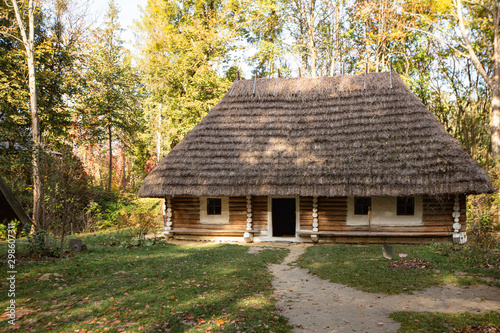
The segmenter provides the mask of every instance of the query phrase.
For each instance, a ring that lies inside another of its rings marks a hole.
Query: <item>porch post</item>
[[[318,201],[317,196],[314,196],[313,199],[313,206],[312,210],[313,224],[312,223],[313,228],[312,230],[313,232],[317,232],[319,231],[318,226],[319,226],[318,219]],[[317,243],[319,240],[319,235],[315,234],[313,234],[312,233],[311,238],[314,243]]]
[[[247,206],[246,204],[247,210],[247,221],[246,232],[245,232],[243,237],[244,237],[245,242],[249,243],[253,242],[253,233],[248,232],[253,230],[252,229],[253,225],[252,214],[252,209],[251,196],[247,195],[249,196],[246,196],[247,202]]]
[[[172,228],[172,208],[171,199],[172,198],[168,197],[165,199],[166,213],[166,222],[164,227],[164,231],[163,233],[166,238],[171,238],[172,236],[171,230]]]
[[[459,195],[457,194],[454,199],[453,213],[452,215],[454,219],[453,230],[454,228],[453,238],[453,242],[457,244],[463,244],[467,242],[467,237],[466,232],[460,232],[461,228],[461,224],[459,223],[460,213],[460,206]]]

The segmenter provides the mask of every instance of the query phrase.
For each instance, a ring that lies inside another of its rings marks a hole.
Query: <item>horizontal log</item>
[[[416,237],[427,236],[425,237],[434,236],[451,236],[453,232],[436,232],[432,233],[426,232],[409,232],[405,233],[399,232],[376,232],[354,231],[318,231],[316,232],[308,230],[301,230],[296,233],[301,236],[319,235],[328,236],[354,236],[367,237],[371,236],[388,237]]]
[[[328,243],[343,244],[428,244],[432,242],[451,242],[451,237],[447,236],[433,236],[425,237],[427,236],[417,237],[396,237],[398,236],[382,237],[373,236],[367,237],[341,236],[323,236],[320,238],[320,242]]]
[[[185,204],[173,204],[172,207],[173,210],[185,210],[183,209],[192,210],[200,210],[200,204],[195,204],[191,205]]]
[[[198,200],[175,200],[170,203],[173,205],[199,205],[200,203],[200,201]]]
[[[195,229],[172,229],[169,233],[176,234],[187,234],[208,235],[228,235],[239,234],[243,235],[246,232],[254,234],[258,234],[261,232],[257,230],[245,231],[247,230],[217,230]]]
[[[181,212],[175,213],[174,211],[173,218],[177,218],[182,219],[182,218],[191,219],[199,219],[200,215],[199,213],[191,213]]]
[[[177,223],[179,224],[175,224],[171,227],[174,229],[183,229],[188,230],[195,229],[217,231],[217,230],[222,231],[244,230],[246,226],[240,225],[223,225],[225,226],[217,225],[212,225],[196,223],[190,224],[181,224]]]

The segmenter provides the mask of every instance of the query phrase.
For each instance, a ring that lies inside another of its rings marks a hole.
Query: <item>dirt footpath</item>
[[[290,252],[281,264],[270,265],[270,270],[274,277],[273,284],[278,302],[278,307],[295,327],[294,332],[393,332],[398,330],[401,325],[387,317],[391,312],[403,310],[415,311],[450,312],[481,312],[493,310],[500,310],[500,288],[481,285],[464,288],[449,286],[435,287],[409,295],[405,294],[391,295],[367,293],[341,284],[332,283],[309,274],[307,270],[287,265],[296,260],[306,249],[305,245],[289,246]]]

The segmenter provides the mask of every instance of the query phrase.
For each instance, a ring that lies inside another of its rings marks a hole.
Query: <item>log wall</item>
[[[318,197],[318,231],[335,231],[352,230],[346,227],[347,211],[347,197]]]
[[[404,226],[398,227],[390,226],[346,225],[347,213],[347,197],[318,197],[318,231],[323,232],[361,231],[402,232],[452,232],[454,196],[439,197],[423,197],[423,211],[422,224],[418,226]],[[300,230],[312,230],[312,197],[300,197]],[[460,222],[462,226],[462,231],[465,231],[466,219],[466,199],[464,195],[461,195],[459,200],[460,204]]]
[[[183,196],[172,198],[173,218],[172,216],[173,225],[173,229],[189,229],[224,230],[246,230],[247,217],[246,196],[229,197],[229,224],[212,224],[200,223],[200,201],[199,197]],[[252,207],[253,229],[258,230],[267,230],[267,197],[262,196],[260,197],[252,197]]]
[[[299,202],[300,210],[300,230],[312,230],[313,218],[312,214],[313,202],[312,203],[313,198],[311,197],[300,197],[300,204]]]
[[[439,197],[423,197],[423,212],[422,225],[416,226],[403,226],[399,227],[389,226],[370,226],[364,225],[350,226],[346,225],[347,211],[347,197],[318,197],[318,232],[368,231],[375,232],[410,232],[426,233],[452,232],[454,196],[441,196]],[[210,224],[200,223],[200,198],[190,196],[172,197],[173,217],[172,215],[173,229],[193,229],[230,231],[235,230],[244,230],[246,226],[247,213],[246,206],[246,197],[229,197],[229,224]],[[267,231],[268,221],[268,197],[264,196],[252,197],[252,208],[253,230]],[[313,197],[300,197],[300,230],[312,231],[313,219],[312,215]],[[464,232],[466,227],[466,196],[460,195],[460,222]]]
[[[253,229],[262,231],[267,230],[268,224],[268,196],[257,196],[252,198],[252,207]]]
[[[194,225],[198,225],[200,221],[200,216],[199,211],[200,201],[198,197],[184,196],[180,197],[175,197],[171,199],[172,209],[172,216],[173,228],[190,228]]]
[[[454,202],[454,196],[441,196],[437,197],[423,197],[423,223],[422,230],[433,232],[444,232],[448,231],[453,232],[452,226],[454,222],[452,217]],[[461,231],[466,231],[466,199],[465,195],[460,195],[459,199],[460,207],[460,215],[459,222],[462,226]]]

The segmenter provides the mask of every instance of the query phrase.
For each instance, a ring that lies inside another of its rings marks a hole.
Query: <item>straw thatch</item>
[[[487,175],[409,89],[395,72],[388,72],[354,76],[289,79],[264,79],[236,81],[226,95],[208,114],[159,164],[146,178],[138,195],[144,197],[159,197],[185,195],[237,196],[242,195],[357,196],[391,196],[461,194],[492,192],[493,187]]]

